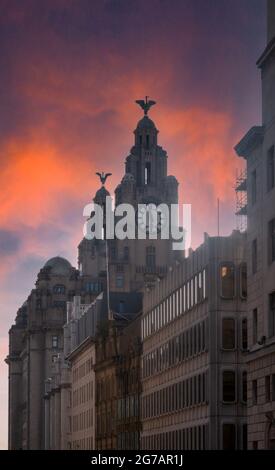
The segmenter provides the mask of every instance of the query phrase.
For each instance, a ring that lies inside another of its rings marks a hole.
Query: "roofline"
[[[239,157],[242,157],[247,159],[252,151],[260,145],[261,145],[263,141],[264,131],[264,127],[262,126],[253,126],[244,136],[240,141],[234,148],[234,149],[236,153]]]

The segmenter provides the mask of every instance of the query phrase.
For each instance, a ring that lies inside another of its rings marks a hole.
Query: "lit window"
[[[221,296],[225,299],[231,299],[234,297],[235,293],[235,269],[233,264],[231,263],[224,263],[220,268],[221,291]]]

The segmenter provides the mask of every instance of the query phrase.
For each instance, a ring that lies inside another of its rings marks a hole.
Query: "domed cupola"
[[[149,149],[153,146],[157,146],[157,137],[158,131],[153,121],[147,115],[150,108],[152,106],[155,104],[155,101],[149,100],[148,102],[148,98],[146,95],[145,100],[137,100],[136,103],[140,105],[144,112],[143,118],[138,122],[137,127],[134,132],[135,136],[135,145],[139,147],[143,147],[144,148]]]

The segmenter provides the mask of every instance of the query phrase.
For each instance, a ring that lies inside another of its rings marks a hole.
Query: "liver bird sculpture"
[[[149,110],[151,107],[152,106],[156,104],[156,102],[152,100],[149,100],[148,102],[148,95],[147,97],[146,95],[145,100],[136,100],[136,103],[143,109],[144,113],[144,115],[147,115]]]
[[[104,185],[108,177],[112,175],[112,173],[106,173],[106,174],[103,172],[99,173],[101,172],[96,172],[96,175],[98,175],[102,184],[103,185]]]

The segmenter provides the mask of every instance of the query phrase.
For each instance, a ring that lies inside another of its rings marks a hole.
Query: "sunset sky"
[[[142,113],[134,101],[147,95],[158,102],[149,113],[159,130],[159,143],[169,154],[169,174],[175,174],[180,184],[180,201],[192,204],[193,248],[203,241],[203,232],[216,235],[216,200],[220,198],[221,216],[221,234],[228,234],[236,227],[234,182],[237,171],[244,163],[235,156],[233,147],[251,126],[260,123],[260,74],[255,64],[265,45],[265,0],[0,0],[0,255],[0,448],[7,447],[7,365],[3,363],[8,347],[8,332],[18,309],[32,288],[38,271],[48,258],[57,255],[65,256],[75,265],[78,243],[82,238],[83,206],[90,202],[99,186],[95,171],[109,171],[113,174],[106,187],[112,192],[121,179],[125,160],[133,143],[133,131]]]

